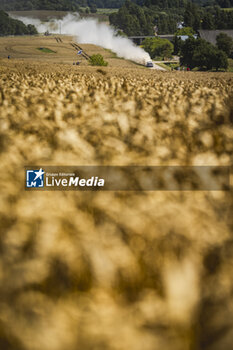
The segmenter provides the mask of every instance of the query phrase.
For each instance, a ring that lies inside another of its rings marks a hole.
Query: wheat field
[[[233,282],[232,191],[144,192],[29,192],[24,190],[24,166],[31,165],[231,165],[233,148],[233,122],[232,75],[227,73],[157,72],[135,67],[75,67],[63,64],[0,60],[0,184],[1,188],[0,205],[0,350],[200,350],[231,350],[233,341]]]

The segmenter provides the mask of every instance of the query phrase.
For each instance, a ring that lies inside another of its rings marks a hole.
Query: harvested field
[[[24,165],[232,165],[233,143],[233,116],[232,91],[233,75],[226,73],[156,72],[133,66],[97,68],[13,60],[0,59],[0,187],[0,223],[2,230],[0,237],[0,348],[14,350],[161,350],[232,349],[233,335],[233,281],[232,192],[117,192],[29,192],[24,190]],[[53,49],[51,45],[42,45]]]
[[[87,66],[88,64],[85,58],[77,54],[77,50],[71,45],[77,42],[72,36],[64,35],[53,35],[46,37],[41,35],[39,36],[0,37],[0,58],[6,58],[9,54],[12,60],[24,60],[32,63],[37,62],[50,62],[51,64],[50,69],[56,69],[51,65],[56,63],[63,64],[71,64],[75,61],[79,60],[81,62],[81,66]],[[111,51],[95,45],[89,44],[80,44],[83,50],[90,56],[99,53],[108,61],[110,67],[127,67],[129,68],[139,66],[133,62],[124,60],[119,58],[113,53]],[[48,53],[38,51],[39,47],[44,47],[56,52],[56,53],[52,55]]]

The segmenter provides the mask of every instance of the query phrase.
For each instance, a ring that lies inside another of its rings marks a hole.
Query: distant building
[[[222,29],[224,30],[198,30],[198,31],[200,38],[201,38],[214,45],[216,45],[216,38],[220,33],[224,33],[226,34],[233,39],[233,30],[226,30]]]
[[[177,25],[177,29],[182,29],[184,26],[184,22],[178,22]]]
[[[181,39],[182,41],[186,41],[190,36],[186,35],[178,35],[177,37]],[[192,37],[196,39],[198,36],[197,34],[193,34]]]
[[[156,24],[153,29],[154,29],[154,32],[155,36],[156,36],[158,32],[158,28]]]

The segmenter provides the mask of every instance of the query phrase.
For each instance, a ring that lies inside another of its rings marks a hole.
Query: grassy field
[[[233,342],[233,258],[232,219],[233,201],[232,192],[187,191],[183,192],[32,192],[24,191],[24,166],[75,165],[231,165],[233,152],[233,77],[231,73],[160,72],[143,68],[126,61],[110,58],[112,53],[91,45],[85,45],[86,52],[99,52],[109,58],[110,65],[104,68],[90,67],[84,62],[80,67],[72,66],[73,53],[69,37],[62,37],[63,43],[58,44],[53,37],[25,39],[25,46],[20,38],[0,38],[0,190],[0,349],[15,350],[195,350],[230,350]],[[39,53],[38,46],[56,50],[58,54]],[[14,57],[8,61],[5,56],[10,52]]]

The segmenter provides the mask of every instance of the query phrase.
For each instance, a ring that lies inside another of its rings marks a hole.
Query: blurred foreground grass
[[[158,73],[151,76],[147,70],[119,70],[116,76],[110,69],[77,73],[68,66],[15,64],[6,62],[0,69],[0,169],[1,173],[0,220],[0,349],[9,350],[161,350],[232,349],[233,335],[233,281],[232,192],[140,192],[136,193],[66,192],[24,192],[24,165],[232,165],[233,131],[232,75],[208,73]]]

